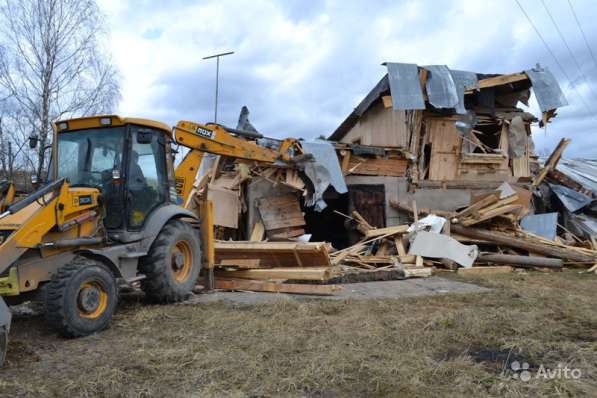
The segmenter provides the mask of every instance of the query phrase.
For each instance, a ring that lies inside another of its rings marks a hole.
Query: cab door
[[[166,139],[163,133],[157,130],[139,126],[131,126],[130,143],[130,148],[128,152],[127,183],[127,223],[130,230],[140,230],[153,210],[167,201],[168,190],[167,169],[165,147]]]

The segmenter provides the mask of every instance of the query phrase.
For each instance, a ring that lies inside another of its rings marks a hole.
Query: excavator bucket
[[[7,349],[8,337],[10,327],[11,319],[11,313],[8,307],[2,298],[0,296],[0,368],[4,363]]]

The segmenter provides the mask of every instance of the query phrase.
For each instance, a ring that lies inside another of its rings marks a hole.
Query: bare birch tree
[[[11,118],[11,136],[21,145],[31,134],[40,138],[34,162],[36,175],[41,175],[46,165],[47,154],[44,148],[51,143],[51,122],[62,117],[87,115],[93,113],[109,113],[119,100],[117,72],[102,49],[101,41],[105,36],[101,12],[94,0],[3,0],[0,9],[0,41],[3,50],[0,59],[0,87],[11,111],[4,116]],[[3,136],[6,141],[7,125]]]

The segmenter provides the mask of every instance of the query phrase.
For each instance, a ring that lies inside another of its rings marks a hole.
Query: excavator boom
[[[260,134],[233,129],[214,124],[204,124],[188,121],[179,121],[173,129],[175,142],[191,150],[176,169],[176,183],[178,192],[186,204],[204,154],[208,153],[235,158],[272,164],[277,161],[288,162],[303,153],[302,148],[298,140],[289,138],[280,141],[276,150],[259,144],[246,138],[263,138]]]

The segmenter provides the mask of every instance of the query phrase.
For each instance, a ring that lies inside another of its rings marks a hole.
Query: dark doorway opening
[[[350,242],[345,224],[346,218],[334,212],[335,210],[344,214],[348,214],[348,194],[337,194],[333,188],[328,188],[323,196],[327,206],[323,211],[319,212],[315,211],[313,207],[304,207],[306,225],[305,232],[312,235],[311,242],[329,241],[335,249],[341,249],[349,246]]]

